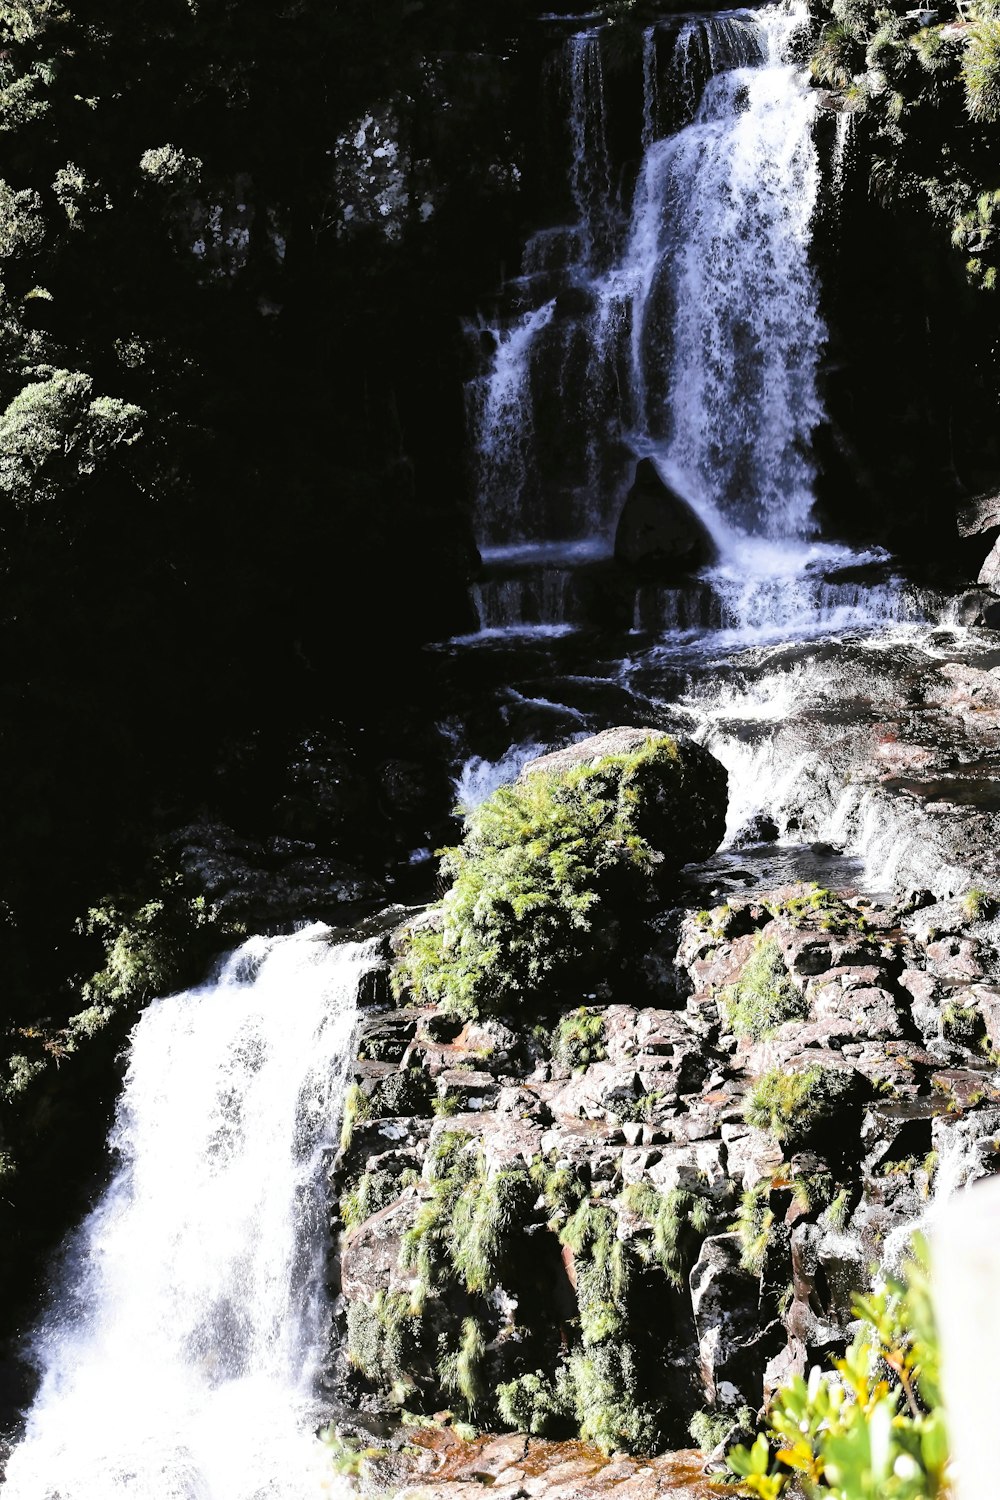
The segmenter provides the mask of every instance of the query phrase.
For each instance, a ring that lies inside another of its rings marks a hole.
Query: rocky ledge
[[[519,1031],[502,1018],[464,1022],[434,1006],[372,1004],[361,1025],[341,1149],[334,1163],[337,1335],[331,1393],[348,1440],[385,1442],[398,1453],[414,1439],[401,1419],[458,1423],[458,1431],[513,1430],[540,1438],[586,1440],[605,1453],[657,1454],[695,1441],[706,1451],[748,1429],[780,1380],[843,1350],[851,1332],[853,1293],[869,1287],[874,1267],[904,1255],[911,1232],[955,1186],[992,1170],[1000,1139],[1000,973],[993,903],[981,891],[941,902],[920,891],[897,903],[799,885],[743,894],[714,909],[663,908],[652,922],[661,950],[636,1004],[606,1002],[598,992]],[[502,1444],[459,1452],[456,1468],[419,1480],[426,1500],[487,1482],[500,1494],[602,1494],[611,1472],[528,1485],[522,1436],[516,1454]],[[658,1494],[649,1475],[640,1482],[632,1465],[627,1494]],[[670,1492],[700,1494],[689,1473]]]

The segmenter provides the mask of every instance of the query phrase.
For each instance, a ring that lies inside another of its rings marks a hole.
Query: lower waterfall
[[[337,1135],[356,1016],[359,980],[372,963],[371,944],[332,944],[330,929],[316,923],[289,937],[251,939],[232,955],[212,984],[151,1003],[136,1025],[111,1140],[119,1164],[109,1188],[70,1246],[61,1292],[33,1342],[42,1382],[22,1442],[9,1461],[5,1494],[14,1500],[299,1500],[331,1472],[313,1432],[319,1420],[314,1390],[327,1336],[325,1163]]]

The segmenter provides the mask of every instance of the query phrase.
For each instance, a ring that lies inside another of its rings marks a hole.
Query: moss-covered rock
[[[709,754],[696,745],[653,731],[619,728],[530,763],[516,785],[502,787],[468,816],[463,845],[446,851],[442,870],[454,881],[440,908],[439,920],[414,924],[404,936],[396,986],[466,1016],[500,1011],[535,1010],[594,985],[613,986],[630,951],[641,951],[641,944],[626,945],[625,937],[642,931],[645,913],[664,875],[713,852],[724,832],[726,772]]]

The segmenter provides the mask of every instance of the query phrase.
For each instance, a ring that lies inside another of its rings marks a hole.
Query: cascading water
[[[778,633],[912,618],[912,604],[889,583],[874,590],[826,575],[876,558],[817,540],[813,518],[813,435],[824,418],[816,377],[825,336],[809,245],[821,171],[813,135],[815,96],[790,55],[792,35],[806,18],[801,5],[772,5],[648,26],[641,36],[641,159],[628,218],[620,211],[616,170],[609,151],[611,107],[602,30],[594,27],[566,39],[562,65],[569,140],[568,196],[576,222],[534,235],[495,326],[475,330],[494,347],[489,370],[470,385],[470,414],[478,463],[477,537],[488,567],[502,547],[589,547],[589,556],[608,556],[636,456],[650,456],[669,485],[691,505],[711,533],[719,558],[682,602],[674,586],[658,608],[647,587],[635,610],[636,628],[670,632],[681,619],[699,628]],[[504,606],[479,610],[483,631],[547,628],[570,621],[579,590],[562,589],[563,616],[521,610],[539,596],[538,583],[519,597],[507,586]]]
[[[367,944],[332,945],[330,931],[318,923],[290,937],[250,940],[229,959],[215,984],[153,1002],[134,1029],[126,1079],[110,1141],[120,1160],[113,1182],[69,1249],[62,1295],[34,1339],[42,1380],[23,1441],[9,1460],[4,1494],[13,1500],[300,1500],[330,1474],[311,1429],[319,1419],[314,1392],[327,1334],[324,1276],[328,1232],[322,1169],[336,1136],[356,1016],[358,982],[374,960]]]

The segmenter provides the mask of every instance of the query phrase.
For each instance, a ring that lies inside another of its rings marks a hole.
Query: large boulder
[[[639,795],[635,820],[636,831],[648,840],[671,868],[704,859],[714,853],[724,837],[728,795],[728,775],[722,764],[708,751],[691,740],[648,728],[615,727],[528,762],[519,774],[522,781],[536,773],[563,774],[578,766],[594,766],[608,756],[632,755],[651,744],[673,745],[675,754],[639,763],[634,774]]]
[[[976,535],[988,535],[1000,532],[1000,494],[989,493],[976,496],[963,503],[956,515],[957,527],[960,537],[967,538]]]
[[[615,558],[642,575],[668,581],[681,580],[716,561],[717,549],[707,529],[688,503],[663,481],[651,458],[639,460],[634,481],[619,519],[615,541]]]

